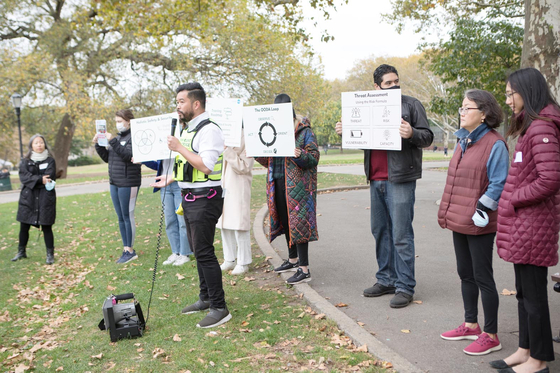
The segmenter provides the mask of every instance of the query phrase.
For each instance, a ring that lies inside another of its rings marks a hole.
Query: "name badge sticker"
[[[125,146],[126,142],[127,141],[122,141],[120,142],[121,146]]]
[[[515,156],[514,163],[521,163],[522,161],[522,152],[517,152]]]
[[[48,163],[43,163],[39,165],[39,169],[41,170],[45,170],[48,166]]]

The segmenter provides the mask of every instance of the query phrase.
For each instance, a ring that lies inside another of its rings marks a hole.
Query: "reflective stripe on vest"
[[[204,174],[203,172],[195,168],[189,164],[185,157],[180,154],[175,157],[174,172],[174,180],[181,182],[204,182],[209,180],[214,181],[218,181],[222,179],[223,154],[220,155],[213,169],[209,175]],[[187,130],[182,131],[180,139],[181,144],[187,149],[196,154],[199,153],[192,148],[192,144],[197,133],[205,126],[209,124],[216,124],[207,119],[199,123],[195,129],[191,133]]]

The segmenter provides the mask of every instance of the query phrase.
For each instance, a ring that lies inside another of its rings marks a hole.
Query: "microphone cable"
[[[144,327],[145,329],[148,322],[150,314],[150,309],[154,287],[156,279],[159,253],[161,246],[161,239],[163,227],[163,223],[165,218],[165,199],[168,185],[165,185],[163,193],[163,197],[161,200],[161,209],[160,218],[157,237],[156,250],[154,265],[153,270],[149,301],[147,311],[147,315]],[[170,168],[173,162],[171,156],[172,152],[171,149],[168,157],[169,161],[167,168],[165,171],[166,178],[168,177]],[[171,135],[174,136],[176,128],[177,123],[177,119],[173,118],[171,126]],[[161,190],[160,188],[160,193],[162,193]]]

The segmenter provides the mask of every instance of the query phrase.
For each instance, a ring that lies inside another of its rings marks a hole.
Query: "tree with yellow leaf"
[[[240,95],[254,101],[270,102],[276,92],[284,87],[297,87],[299,82],[308,80],[307,90],[317,89],[314,82],[321,76],[308,61],[307,34],[299,27],[302,19],[300,1],[262,0],[203,0],[183,2],[168,0],[156,2],[132,0],[113,1],[105,0],[82,0],[71,2],[64,0],[4,0],[0,6],[0,85],[23,93],[26,106],[56,112],[58,117],[54,148],[57,164],[65,174],[72,136],[90,137],[94,129],[94,119],[110,119],[116,108],[131,107],[138,113],[173,112],[172,98],[174,86],[188,80],[197,80],[210,87],[210,93]],[[2,134],[11,127],[4,123],[14,123],[8,100],[4,100],[0,113]],[[312,5],[327,12],[335,6],[333,0],[313,0]],[[4,87],[1,92],[5,98],[8,91]],[[319,106],[320,101],[308,107]],[[305,95],[303,88],[298,95]]]

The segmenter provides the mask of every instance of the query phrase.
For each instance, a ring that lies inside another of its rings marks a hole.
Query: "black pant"
[[[218,220],[222,213],[223,208],[222,187],[214,187],[217,193],[214,197],[209,199],[205,197],[199,198],[192,202],[185,201],[183,194],[182,205],[184,212],[184,217],[186,224],[188,241],[197,261],[197,268],[199,276],[200,295],[200,299],[206,301],[210,301],[210,308],[224,308],[226,305],[222,282],[222,272],[215,253],[214,243],[215,229]]]
[[[281,224],[284,229],[286,239],[289,251],[289,258],[294,259],[299,257],[299,266],[309,266],[308,251],[308,242],[304,243],[290,245],[290,236],[288,208],[287,204],[285,182],[285,178],[275,180],[275,202]]]
[[[553,344],[548,301],[547,286],[548,268],[526,264],[514,264],[515,275],[518,306],[519,328],[519,348],[530,349],[530,356],[535,359],[543,361],[553,361],[554,357]]]
[[[41,228],[43,232],[46,248],[54,248],[54,236],[52,230],[52,225],[42,225]],[[31,225],[24,223],[20,223],[19,242],[19,247],[26,247],[29,239],[29,230]]]
[[[470,323],[477,323],[478,309],[478,297],[480,291],[484,314],[484,332],[493,334],[497,333],[498,326],[497,326],[499,299],[493,275],[492,259],[494,239],[496,234],[492,233],[483,235],[469,235],[453,232],[453,239],[457,263],[457,269],[461,282],[461,287],[465,313],[465,322]]]

